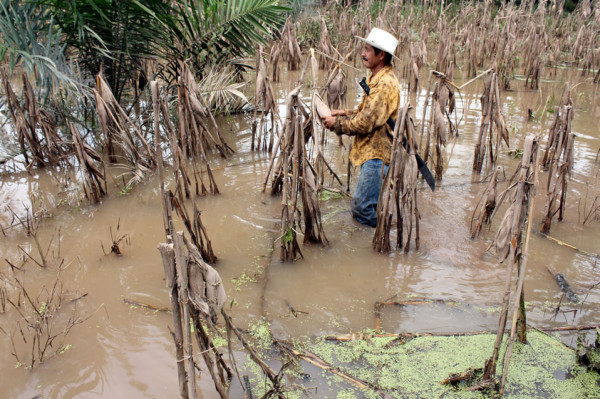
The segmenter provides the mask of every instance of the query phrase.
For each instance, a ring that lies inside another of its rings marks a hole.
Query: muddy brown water
[[[374,303],[393,297],[398,300],[421,298],[460,302],[458,306],[416,306],[383,309],[382,328],[389,332],[431,332],[495,330],[503,292],[505,269],[487,249],[504,212],[478,239],[470,240],[469,225],[473,209],[485,185],[471,171],[473,150],[479,125],[481,81],[466,88],[457,102],[461,135],[446,146],[446,172],[433,193],[421,182],[419,192],[421,247],[406,254],[396,251],[384,256],[371,250],[372,229],[358,225],[350,216],[348,200],[333,199],[322,203],[325,231],[331,245],[326,248],[313,245],[301,246],[305,258],[294,263],[280,263],[277,225],[281,200],[260,192],[268,164],[267,154],[250,152],[250,117],[244,114],[218,118],[226,140],[237,152],[226,161],[215,155],[211,162],[221,194],[197,199],[228,295],[227,309],[238,326],[245,327],[264,316],[270,323],[275,337],[304,340],[327,334],[342,334],[374,328]],[[31,370],[16,366],[8,333],[18,338],[17,315],[13,310],[0,314],[0,354],[0,397],[13,398],[138,397],[177,397],[178,388],[173,346],[168,328],[172,323],[171,314],[127,306],[123,298],[166,308],[170,304],[157,244],[165,241],[157,176],[151,178],[123,196],[115,187],[99,206],[70,204],[57,172],[34,170],[31,175],[24,173],[2,173],[0,184],[1,222],[4,227],[9,221],[8,206],[18,212],[33,201],[46,215],[37,234],[45,247],[55,235],[48,255],[50,266],[43,270],[30,261],[18,275],[34,292],[51,283],[56,275],[56,259],[65,259],[64,290],[70,299],[86,293],[86,297],[75,302],[79,313],[90,318],[72,329],[65,342],[69,349]],[[547,113],[542,120],[527,121],[527,108],[541,113],[547,95],[557,104],[565,81],[580,83],[571,93],[576,108],[572,131],[576,133],[574,177],[569,183],[568,204],[564,222],[553,221],[550,235],[591,254],[600,253],[600,222],[579,223],[588,183],[594,185],[595,159],[599,147],[600,88],[574,70],[548,70],[540,91],[526,90],[522,80],[513,81],[513,90],[503,93],[503,108],[511,134],[511,148],[521,148],[525,136],[542,132],[541,148],[545,149],[547,130],[553,116]],[[540,328],[600,323],[600,287],[589,288],[600,281],[598,259],[532,233],[525,284],[528,324]],[[11,229],[0,241],[1,258],[16,261],[35,244],[21,229]],[[347,148],[340,148],[331,133],[325,148],[326,157],[345,181]],[[584,302],[576,305],[566,300],[545,267],[561,272]],[[543,173],[533,212],[533,231],[539,230],[544,205],[547,174]],[[275,87],[282,113],[286,95],[299,75],[290,73]],[[420,124],[425,92],[409,96],[403,83],[402,99],[416,106],[415,121]],[[349,108],[357,104],[360,98],[354,72],[349,71]],[[508,177],[514,172],[518,160],[508,155],[505,147],[499,161]],[[128,237],[121,242],[122,256],[106,255],[111,241],[111,234]],[[211,381],[202,374],[200,398],[217,398]],[[574,346],[576,334],[563,334],[564,341]],[[294,318],[289,307],[304,312]],[[0,270],[9,274],[7,262],[2,263]],[[21,345],[18,352],[25,354],[29,351]],[[55,234],[60,227],[60,247]],[[308,88],[303,94],[308,102]]]

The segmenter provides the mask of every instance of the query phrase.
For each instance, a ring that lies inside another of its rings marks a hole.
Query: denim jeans
[[[353,217],[360,223],[368,226],[377,227],[377,204],[384,176],[388,169],[388,165],[385,165],[382,174],[382,169],[383,161],[379,159],[371,159],[361,165],[357,186],[351,204],[351,209]]]

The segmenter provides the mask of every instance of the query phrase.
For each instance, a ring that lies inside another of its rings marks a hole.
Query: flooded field
[[[329,246],[302,245],[304,258],[292,263],[279,262],[279,223],[282,199],[261,192],[269,162],[269,154],[250,151],[251,115],[221,116],[217,121],[235,154],[225,160],[214,154],[210,161],[221,194],[196,199],[218,260],[216,267],[224,282],[228,297],[226,309],[238,327],[245,328],[260,320],[267,320],[275,337],[287,340],[309,340],[325,335],[340,335],[375,328],[374,304],[379,301],[420,299],[441,300],[439,304],[383,308],[381,326],[386,333],[495,331],[504,289],[505,265],[498,263],[493,252],[487,251],[504,212],[495,217],[491,229],[472,241],[470,231],[471,216],[485,185],[480,182],[490,173],[472,174],[473,153],[481,116],[481,80],[465,88],[457,100],[460,135],[445,148],[446,170],[434,193],[421,181],[418,187],[421,249],[382,255],[371,250],[374,229],[358,225],[349,214],[349,199],[331,199],[320,203]],[[22,344],[18,325],[24,321],[8,306],[0,316],[0,391],[3,398],[145,397],[150,398],[177,397],[178,385],[173,342],[169,330],[173,319],[168,312],[130,305],[136,302],[161,308],[170,306],[158,244],[165,241],[158,175],[126,192],[109,186],[109,194],[99,206],[71,203],[64,177],[52,171],[11,173],[11,164],[5,164],[0,180],[0,225],[7,226],[11,220],[11,209],[21,216],[26,206],[44,214],[37,237],[47,254],[48,266],[43,269],[30,260],[16,275],[36,294],[44,286],[51,290],[61,259],[65,318],[73,311],[87,319],[69,332],[62,352],[29,371],[10,352],[22,353],[24,365],[32,343]],[[546,147],[548,130],[553,114],[542,111],[558,104],[566,81],[573,85],[574,117],[572,131],[576,134],[573,178],[569,181],[565,221],[552,223],[551,237],[573,246],[562,245],[539,234],[546,196],[547,173],[540,173],[540,185],[535,199],[525,285],[528,324],[539,329],[600,324],[600,221],[581,224],[586,201],[588,207],[599,187],[597,154],[600,147],[600,87],[581,77],[579,70],[547,69],[539,91],[525,89],[523,81],[515,80],[510,91],[502,93],[503,109],[510,133],[510,148],[503,148],[499,161],[505,172],[499,186],[502,190],[520,160],[508,151],[522,148],[525,136],[539,134],[542,152]],[[10,266],[30,253],[36,258],[36,243],[20,228],[12,228],[0,239],[1,273],[11,273]],[[341,148],[334,134],[329,133],[324,156],[345,182],[349,137]],[[583,302],[576,305],[565,298],[547,268],[563,274]],[[403,78],[401,103],[410,102],[415,108],[412,115],[419,127],[426,91],[410,96]],[[361,96],[353,71],[349,73],[348,108],[357,105]],[[285,112],[285,99],[293,83],[274,84],[281,112]],[[218,397],[206,372],[201,378],[203,386],[200,398]],[[121,257],[108,253],[113,239],[120,240]],[[565,343],[575,346],[577,333],[561,333]],[[297,82],[298,75],[290,72],[281,82]],[[310,101],[308,86],[301,94],[306,102]],[[114,181],[119,181],[119,170],[113,170]],[[534,112],[535,119],[528,119],[528,108]],[[167,185],[173,174],[166,170]],[[352,175],[354,185],[358,170]]]

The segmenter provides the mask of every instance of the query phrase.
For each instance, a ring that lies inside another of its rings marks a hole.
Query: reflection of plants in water
[[[25,365],[30,368],[57,354],[61,354],[70,349],[72,345],[66,345],[65,340],[73,327],[82,323],[90,317],[80,317],[77,307],[77,301],[88,294],[84,294],[66,301],[67,294],[64,289],[61,273],[65,268],[62,263],[50,288],[42,286],[37,293],[34,288],[27,285],[16,273],[22,273],[23,269],[12,268],[12,272],[10,276],[3,275],[2,281],[4,286],[0,289],[2,309],[8,311],[12,308],[17,316],[16,323],[8,328],[9,332],[2,327],[1,331],[9,336],[12,346],[11,354],[17,361],[16,368]],[[12,287],[12,294],[9,298],[9,291]],[[70,307],[69,312],[64,308]]]

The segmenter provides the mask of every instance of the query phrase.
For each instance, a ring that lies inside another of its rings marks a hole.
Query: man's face
[[[382,61],[383,61],[385,57],[385,53],[381,50],[376,56],[375,49],[370,45],[366,43],[362,47],[361,55],[363,63],[366,68],[370,69],[378,65]]]

